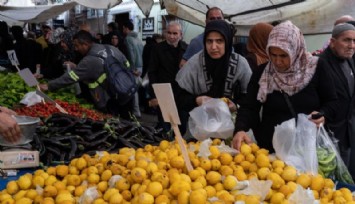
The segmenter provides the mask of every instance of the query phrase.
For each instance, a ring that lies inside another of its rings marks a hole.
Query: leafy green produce
[[[17,73],[5,72],[0,72],[0,90],[2,90],[0,100],[0,105],[11,108],[19,104],[22,99],[27,92],[35,91],[35,88],[27,86],[23,80]],[[67,87],[53,92],[47,92],[46,94],[51,98],[55,100],[59,100],[71,103],[78,103],[82,106],[86,108],[93,108],[93,105],[87,102],[85,99],[77,98],[72,87]],[[42,79],[39,83],[46,83],[46,81]]]

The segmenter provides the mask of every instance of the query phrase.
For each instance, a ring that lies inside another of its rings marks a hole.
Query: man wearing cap
[[[325,59],[330,66],[329,74],[333,77],[338,99],[338,111],[336,117],[331,119],[327,123],[330,130],[334,132],[334,136],[339,140],[339,146],[341,155],[353,178],[355,178],[355,92],[354,94],[355,84],[354,75],[355,71],[354,62],[352,58],[355,50],[355,28],[353,25],[346,23],[336,25],[333,29],[330,44],[324,52],[319,56],[324,59]]]

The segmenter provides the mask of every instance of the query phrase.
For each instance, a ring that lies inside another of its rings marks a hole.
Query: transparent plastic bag
[[[190,111],[190,117],[188,123],[189,129],[191,133],[197,140],[201,141],[210,138],[217,138],[226,139],[233,136],[234,124],[232,121],[232,117],[228,107],[226,103],[220,99],[214,99],[214,98],[207,101],[200,106]]]
[[[26,93],[22,100],[21,99],[20,103],[25,105],[28,106],[28,107],[36,104],[42,102],[43,98],[41,96],[37,95],[35,91],[30,92]]]
[[[349,184],[355,184],[344,162],[343,161],[337,148],[337,146],[327,132],[323,125],[321,125],[318,130],[316,145],[317,149],[318,165],[318,172],[325,177],[330,178],[337,181]]]
[[[315,124],[309,120],[307,115],[303,114],[298,114],[297,126],[294,118],[284,122],[281,124],[276,126],[273,138],[273,146],[275,150],[276,156],[282,160],[287,164],[295,167],[298,171],[306,173],[317,174],[318,170],[318,162],[316,152],[316,143],[317,129]]]

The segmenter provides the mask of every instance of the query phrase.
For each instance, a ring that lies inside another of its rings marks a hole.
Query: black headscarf
[[[233,40],[233,32],[232,28],[230,24],[223,20],[215,20],[208,23],[205,28],[204,37],[203,41],[205,46],[206,44],[206,37],[210,32],[214,31],[220,33],[224,37],[225,43],[225,54],[219,59],[213,59],[208,55],[206,47],[204,47],[205,63],[207,71],[207,74],[209,74],[213,80],[213,84],[208,94],[213,97],[222,97],[224,92],[225,81],[228,69],[230,56],[232,52]]]

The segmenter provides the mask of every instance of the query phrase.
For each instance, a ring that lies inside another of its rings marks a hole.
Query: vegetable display
[[[138,148],[143,147],[147,144],[157,144],[162,140],[167,138],[163,133],[156,130],[154,128],[137,121],[130,121],[112,118],[105,121],[98,121],[88,118],[82,118],[60,113],[55,113],[45,120],[43,125],[37,128],[32,146],[39,151],[42,163],[51,164],[52,161],[68,161],[85,153],[92,155],[96,153],[96,151],[112,151],[124,147]]]
[[[90,118],[94,120],[101,120],[112,117],[111,115],[107,115],[91,109],[86,108],[82,106],[78,103],[70,103],[58,100],[55,101],[68,112],[68,114],[73,116],[80,117],[85,117]],[[29,116],[36,117],[46,118],[50,116],[54,113],[58,113],[59,111],[55,106],[54,104],[48,103],[38,103],[38,104],[28,107],[21,107],[15,108],[15,111],[20,115],[25,115]]]

